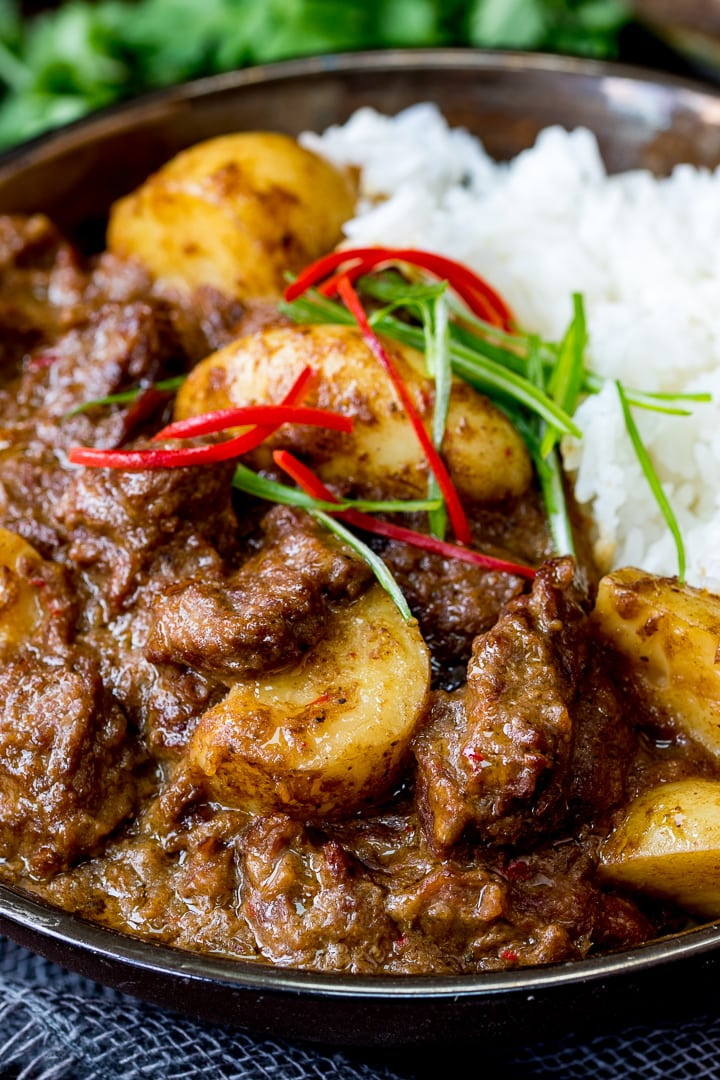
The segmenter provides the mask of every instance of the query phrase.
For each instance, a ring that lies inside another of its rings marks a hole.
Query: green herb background
[[[617,56],[620,32],[631,19],[624,0],[95,0],[73,0],[25,19],[16,0],[0,0],[0,147],[7,147],[118,100],[188,79],[250,65],[315,54],[363,49],[454,45],[542,50],[605,58]]]

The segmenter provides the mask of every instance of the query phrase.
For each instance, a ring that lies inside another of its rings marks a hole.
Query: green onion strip
[[[627,395],[620,381],[616,380],[615,384],[622,409],[625,425],[637,458],[653,495],[675,543],[678,563],[678,582],[683,585],[685,579],[686,561],[684,545],[678,523],[669,501],[663,489],[632,415]]]
[[[66,413],[63,419],[67,419],[96,407],[117,404],[123,404],[132,403],[148,390],[153,390],[170,393],[178,390],[185,380],[187,376],[177,376],[148,385],[135,387],[131,389],[82,403]]]
[[[565,435],[583,438],[573,416],[581,396],[599,392],[608,380],[586,369],[584,359],[588,336],[582,295],[573,294],[573,317],[560,344],[546,342],[531,334],[511,334],[478,318],[452,292],[444,293],[444,283],[408,283],[396,270],[361,278],[358,285],[364,292],[385,305],[370,316],[375,330],[426,354],[429,372],[436,378],[436,412],[433,425],[433,441],[437,447],[445,427],[450,374],[455,373],[478,390],[489,395],[518,428],[535,463],[554,545],[559,553],[575,553],[572,529],[567,508],[559,441]],[[691,406],[713,400],[710,393],[650,393],[617,385],[628,433],[642,468],[676,544],[680,581],[685,579],[685,553],[677,521],[660,484],[630,411],[631,406],[669,415],[690,416]],[[280,305],[282,310],[297,322],[353,324],[345,307],[312,290],[293,303]],[[401,308],[417,310],[422,326],[412,325],[395,314]],[[433,532],[438,535],[444,507],[430,512]]]
[[[433,301],[431,306],[422,308],[423,324],[427,343],[426,354],[428,368],[434,379],[435,389],[432,436],[435,449],[441,451],[446,429],[450,398],[452,378],[452,371],[449,347],[449,317],[448,306],[443,294]],[[441,539],[445,539],[447,524],[447,512],[444,503],[436,510],[430,512],[429,521],[432,534]],[[435,498],[441,493],[435,476],[431,472],[428,484],[428,498]]]
[[[372,327],[382,330],[385,322],[399,308],[413,311],[421,321],[427,374],[434,381],[434,401],[432,431],[432,440],[436,450],[441,453],[446,428],[452,379],[452,367],[449,346],[449,295],[447,281],[434,282],[421,280],[409,282],[397,270],[389,270],[379,274],[362,276],[358,282],[358,289],[385,305],[369,317]],[[428,499],[441,500],[438,508],[429,512],[430,533],[440,539],[445,538],[447,526],[447,513],[436,477],[431,471],[428,481]]]
[[[401,500],[374,500],[352,499],[339,500],[331,503],[316,499],[298,488],[292,487],[258,474],[246,466],[237,463],[232,482],[233,486],[246,493],[272,502],[295,506],[309,510],[336,512],[353,509],[368,513],[382,512],[387,513],[431,512],[438,509],[442,499]]]
[[[343,541],[365,560],[372,570],[377,580],[390,596],[398,608],[405,622],[415,621],[413,615],[401,590],[387,566],[379,556],[353,533],[333,517],[323,511],[317,510],[310,510],[312,516]],[[336,511],[338,504],[333,504]]]

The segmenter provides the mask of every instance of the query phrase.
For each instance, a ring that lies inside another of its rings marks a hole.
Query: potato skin
[[[40,565],[41,558],[34,548],[18,535],[4,528],[0,528],[0,660],[29,641],[42,621],[43,611],[38,589],[29,584],[27,571],[31,572],[34,565]]]
[[[348,483],[357,491],[378,490],[397,498],[421,498],[427,492],[428,466],[423,452],[388,377],[366,345],[358,328],[347,326],[319,325],[269,328],[235,342],[204,360],[194,369],[178,393],[175,408],[176,419],[239,404],[280,401],[304,367],[311,366],[318,378],[307,403],[339,411],[355,418],[352,436],[313,431],[309,437],[285,427],[246,460],[257,469],[271,466],[271,450],[285,446],[302,452],[325,482]],[[490,401],[461,380],[453,380],[443,452],[449,470],[461,497],[480,502],[494,502],[521,495],[531,485],[532,469],[527,449],[508,419]],[[397,366],[428,429],[432,420],[433,384],[425,373],[423,356],[413,349],[388,340],[383,343]]]
[[[605,843],[601,851],[600,875],[603,879],[615,884],[645,891],[673,901],[689,911],[708,918],[720,917],[720,781],[694,778],[660,785],[641,795],[632,803],[625,817]]]
[[[624,568],[607,575],[600,582],[593,618],[602,635],[625,660],[629,677],[645,701],[716,757],[720,759],[720,598],[702,589],[679,585],[675,579],[657,577],[633,568]]]
[[[429,654],[415,622],[406,624],[392,600],[378,584],[351,605],[343,605],[329,617],[327,635],[294,667],[234,684],[225,699],[202,715],[188,747],[187,763],[213,801],[259,814],[281,810],[297,817],[344,815],[376,801],[389,792],[405,759],[409,742],[426,709],[430,678]]]
[[[278,133],[250,132],[217,137],[183,151],[112,208],[108,231],[108,248],[119,256],[136,258],[158,281],[185,290],[208,285],[231,297],[266,299],[281,295],[285,272],[298,270],[339,243],[342,223],[353,215],[355,192],[351,178],[287,136]]]

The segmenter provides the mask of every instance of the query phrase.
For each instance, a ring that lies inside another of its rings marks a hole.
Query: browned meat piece
[[[174,578],[185,576],[188,562],[196,569],[204,565],[212,573],[219,565],[218,550],[232,549],[237,526],[231,503],[231,465],[226,467],[149,470],[138,472],[104,469],[77,469],[56,511],[57,519],[72,536],[69,558],[97,578],[106,594],[105,601],[114,612],[128,602],[134,589],[144,583],[144,575],[156,561],[160,578],[157,589]]]
[[[504,871],[508,884],[507,905],[511,923],[523,933],[524,939],[531,942],[539,925],[555,926],[563,929],[571,946],[566,957],[585,955],[594,948],[610,949],[623,945],[637,945],[651,939],[655,933],[651,922],[630,900],[602,891],[595,882],[595,867],[592,839],[585,843],[576,839],[510,861]],[[517,949],[519,962],[528,963],[522,946]],[[563,959],[558,955],[546,959]]]
[[[194,364],[243,334],[242,322],[245,310],[238,300],[224,295],[211,287],[207,286],[196,289],[189,295],[162,289],[162,295],[168,302],[174,327],[186,354]]]
[[[322,970],[341,970],[363,973],[380,971],[398,933],[397,927],[385,912],[383,891],[371,881],[362,867],[334,840],[313,842],[302,825],[281,814],[256,819],[243,838],[241,865],[242,876],[241,911],[254,934],[260,955],[275,963]]]
[[[497,937],[497,931],[490,928],[507,917],[506,888],[500,876],[483,867],[464,869],[449,862],[435,867],[420,880],[405,890],[393,892],[388,901],[388,910],[407,937],[413,930],[438,947],[448,958],[486,951]]]
[[[53,341],[73,315],[74,309],[81,299],[86,280],[74,251],[63,239],[58,231],[43,214],[28,217],[0,215],[0,382],[5,382],[13,374],[16,363],[35,347]]]
[[[0,668],[0,859],[22,862],[34,877],[47,877],[99,849],[102,840],[131,812],[137,791],[133,773],[138,758],[127,736],[125,718],[105,690],[91,662],[77,655],[73,663],[30,659],[8,663]]]
[[[602,892],[594,882],[594,864],[583,844],[571,841],[509,862],[465,867],[448,860],[432,868],[420,879],[401,891],[391,881],[387,908],[403,932],[402,947],[396,947],[395,964],[403,970],[424,969],[471,972],[562,961],[587,955],[593,947],[613,948],[622,943],[640,944],[655,934],[649,920],[628,900]]]
[[[197,819],[174,830],[172,837],[156,835],[152,825],[129,837],[109,841],[102,856],[78,864],[70,873],[60,874],[45,886],[46,897],[61,907],[114,928],[134,926],[136,935],[193,951],[249,958],[256,952],[254,936],[237,908],[239,873],[237,851],[238,837],[248,823],[243,816],[218,812],[211,820]]]
[[[431,651],[436,684],[446,687],[465,681],[465,671],[474,639],[493,626],[503,605],[524,590],[524,579],[509,574],[490,572],[456,559],[445,559],[405,544],[392,543],[383,549],[382,557],[401,587]]]
[[[315,524],[306,513],[276,506],[264,519],[265,542],[261,550],[247,561],[235,575],[225,581],[194,580],[170,587],[155,602],[147,649],[149,658],[157,662],[178,662],[220,677],[234,677],[271,670],[296,661],[322,634],[330,605],[339,600],[358,597],[372,576],[367,565]]]
[[[106,412],[99,419],[86,414],[69,417],[65,414],[77,405],[115,392],[140,379],[154,379],[178,353],[165,313],[145,303],[130,305],[109,304],[94,313],[88,323],[59,337],[50,348],[31,357],[24,374],[16,381],[14,398],[0,396],[0,440],[9,444],[3,455],[2,480],[0,484],[0,523],[24,536],[45,555],[55,555],[63,540],[53,511],[61,499],[72,473],[61,467],[65,452],[72,444],[114,445],[125,437],[125,412],[119,411]]]
[[[601,813],[622,795],[632,740],[612,689],[593,658],[593,645],[585,608],[585,598],[576,581],[571,559],[549,562],[538,571],[531,595],[510,601],[494,628],[475,641],[465,693],[452,697],[438,695],[429,723],[416,739],[415,749],[418,765],[418,806],[427,833],[439,850],[454,845],[469,825],[482,840],[498,844],[514,844],[522,837],[532,842],[558,828],[568,815],[572,800]],[[615,743],[597,776],[591,753]]]
[[[568,808],[578,821],[591,822],[627,800],[631,765],[637,751],[637,739],[631,712],[621,706],[622,699],[606,673],[613,670],[608,657],[601,649],[593,645],[588,668],[583,675],[573,707],[573,748],[567,787]]]
[[[15,398],[18,415],[33,416],[39,412],[43,418],[58,420],[76,406],[106,396],[142,379],[153,381],[165,374],[172,363],[179,369],[178,360],[182,355],[165,309],[146,302],[136,302],[126,304],[108,303],[93,311],[84,325],[70,330],[50,347],[30,358],[26,371],[17,388]]]
[[[114,633],[110,630],[99,629],[85,635],[85,641],[98,652],[104,682],[121,705],[130,723],[136,726],[144,747],[154,757],[163,761],[177,758],[185,748],[195,719],[227,693],[227,688],[187,668],[172,664],[152,664],[145,656],[144,642],[147,634],[148,612],[134,609],[131,613],[120,615],[124,630],[131,633]],[[128,644],[128,639],[138,643],[133,647]]]
[[[108,252],[103,252],[91,265],[90,274],[83,298],[88,310],[97,309],[107,303],[124,304],[138,301],[147,303],[151,294],[151,282],[145,270],[138,263],[121,259]]]

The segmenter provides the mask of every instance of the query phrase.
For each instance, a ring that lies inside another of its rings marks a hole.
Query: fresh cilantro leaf
[[[72,0],[22,21],[17,0],[0,0],[0,88],[6,88],[0,107],[0,146],[7,146],[101,106],[146,90],[251,64],[285,59],[303,55],[397,46],[468,45],[538,48],[600,56],[614,55],[620,30],[631,16],[623,0],[263,0]]]
[[[545,5],[539,0],[477,0],[470,9],[468,31],[471,44],[487,48],[500,48],[531,49],[540,47],[546,39],[546,21],[544,9]]]

